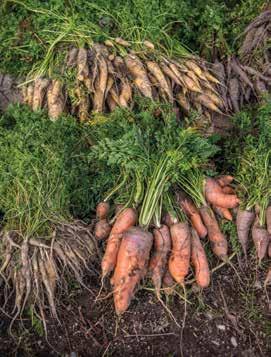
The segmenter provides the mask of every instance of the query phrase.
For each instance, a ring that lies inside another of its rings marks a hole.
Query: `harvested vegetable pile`
[[[71,48],[67,54],[66,65],[62,67],[62,72],[71,72],[75,78],[74,82],[67,87],[60,79],[50,80],[43,77],[34,78],[30,84],[23,86],[22,93],[22,102],[26,103],[34,110],[46,108],[50,117],[56,120],[63,112],[75,114],[81,122],[91,119],[91,113],[104,112],[111,112],[117,107],[132,108],[135,104],[135,95],[141,95],[152,100],[171,103],[176,109],[180,107],[184,113],[188,114],[191,110],[198,111],[210,120],[210,113],[214,112],[221,113],[225,110],[224,103],[217,90],[218,81],[208,68],[207,63],[196,57],[187,56],[182,59],[170,58],[155,49],[154,45],[146,40],[142,45],[142,50],[135,52],[127,41],[117,38],[101,44],[95,44],[91,47]]]
[[[246,104],[250,104],[256,101],[260,101],[262,97],[268,94],[271,88],[271,69],[269,41],[270,39],[270,28],[271,10],[267,9],[252,21],[247,27],[242,35],[243,40],[237,56],[229,55],[225,61],[221,62],[216,60],[213,68],[220,83],[220,92],[225,104],[226,110],[235,113],[239,112]]]
[[[241,204],[237,213],[236,223],[238,236],[244,255],[247,260],[247,253],[251,236],[254,244],[259,265],[267,255],[270,257],[271,250],[270,233],[270,198],[271,160],[270,151],[271,137],[270,133],[271,123],[271,104],[269,99],[262,106],[255,110],[246,111],[241,113],[235,118],[236,128],[241,140],[230,149],[231,153],[231,159],[229,163],[235,170],[236,180],[238,184],[238,194],[241,200]],[[265,284],[270,283],[270,273],[268,273]]]
[[[121,314],[128,308],[136,287],[142,278],[150,275],[158,298],[162,287],[168,288],[168,279],[174,286],[174,281],[184,287],[192,262],[196,281],[202,289],[210,284],[210,269],[205,251],[200,240],[208,235],[213,253],[224,262],[228,262],[228,243],[221,231],[217,219],[221,215],[228,220],[233,220],[229,210],[238,206],[239,200],[230,185],[234,178],[230,176],[223,176],[216,178],[207,177],[207,173],[212,171],[210,159],[218,150],[212,142],[212,137],[206,139],[194,129],[182,127],[176,121],[175,115],[164,110],[157,119],[152,116],[153,110],[146,110],[136,115],[128,111],[118,112],[118,121],[114,114],[105,121],[105,131],[101,122],[97,131],[93,128],[97,143],[92,147],[91,160],[108,164],[108,170],[119,169],[119,176],[111,190],[97,207],[95,234],[97,240],[106,240],[106,246],[102,264],[102,279],[113,273],[111,280],[113,287],[114,301],[117,314]],[[214,212],[219,212],[217,218]]]
[[[83,285],[83,273],[85,269],[91,269],[89,262],[96,260],[96,253],[91,226],[78,219],[83,213],[89,215],[94,204],[95,189],[90,187],[91,170],[87,160],[89,145],[86,139],[87,128],[82,128],[71,118],[62,118],[56,123],[52,123],[45,115],[32,113],[27,107],[13,107],[0,120],[1,133],[0,138],[0,209],[3,215],[0,251],[1,262],[0,273],[5,282],[4,288],[5,302],[3,308],[10,306],[11,290],[15,289],[14,310],[10,313],[15,319],[24,311],[25,307],[31,306],[34,314],[41,318],[45,326],[47,306],[50,310],[53,317],[57,317],[56,301],[61,291],[68,291],[69,281],[73,280]]]
[[[214,263],[231,264],[231,248],[224,226],[226,220],[236,229],[246,261],[250,232],[254,243],[259,265],[268,253],[271,257],[270,178],[270,105],[268,101],[257,111],[239,113],[245,104],[260,103],[270,90],[271,79],[269,58],[270,10],[266,10],[246,28],[238,55],[221,56],[212,64],[190,53],[179,44],[170,52],[167,33],[162,28],[156,43],[150,42],[147,30],[144,35],[139,31],[128,40],[104,30],[102,25],[92,22],[89,28],[74,16],[61,15],[48,10],[31,9],[26,5],[11,1],[31,12],[52,16],[52,29],[43,44],[44,55],[23,78],[14,79],[7,75],[0,75],[0,109],[6,112],[0,120],[0,209],[3,214],[3,228],[1,234],[1,263],[0,272],[5,282],[5,307],[9,302],[11,287],[15,290],[13,321],[28,307],[42,320],[46,329],[46,309],[57,319],[57,295],[68,290],[68,280],[73,279],[83,286],[84,269],[91,269],[89,262],[94,262],[97,243],[105,249],[101,264],[102,287],[110,276],[116,312],[119,316],[128,309],[138,285],[145,279],[151,280],[158,300],[164,304],[160,295],[173,293],[178,285],[186,292],[186,286],[195,282],[200,289],[207,288],[211,281]],[[215,116],[229,122],[229,116],[237,113],[228,143],[222,143],[210,128],[214,125]],[[28,104],[7,109],[10,103]],[[227,154],[224,158],[218,144],[226,148]],[[96,204],[96,218],[94,223],[90,220]],[[271,282],[270,269],[264,285]],[[256,113],[255,120],[250,119]]]

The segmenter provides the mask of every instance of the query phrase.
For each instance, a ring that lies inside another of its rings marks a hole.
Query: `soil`
[[[67,356],[71,357],[104,356],[164,356],[168,357],[181,356],[238,356],[249,357],[271,355],[271,331],[270,308],[268,304],[268,295],[271,291],[266,291],[258,284],[264,280],[263,271],[258,273],[258,283],[255,285],[255,272],[241,272],[241,279],[237,276],[232,267],[224,266],[218,271],[214,273],[211,287],[202,292],[193,287],[187,290],[187,308],[186,319],[184,323],[185,307],[184,301],[176,295],[164,297],[164,302],[173,315],[176,322],[172,318],[170,312],[161,305],[150,288],[140,288],[128,311],[118,320],[115,314],[109,287],[105,287],[100,296],[101,300],[95,301],[100,289],[98,278],[86,277],[86,282],[90,289],[89,293],[78,289],[66,300],[62,300],[58,310],[61,323],[49,319],[47,326],[48,332],[47,339],[39,334],[41,326],[28,318],[16,321],[12,329],[13,337],[9,335],[8,327],[10,321],[5,314],[0,314],[0,356]],[[251,262],[250,266],[255,266],[255,262]],[[180,289],[177,293],[184,294]],[[240,270],[237,261],[235,265]]]

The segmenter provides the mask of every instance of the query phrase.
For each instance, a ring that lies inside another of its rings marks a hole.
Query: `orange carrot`
[[[116,313],[119,315],[126,311],[133,296],[136,286],[139,282],[146,274],[149,257],[153,241],[153,237],[151,233],[145,231],[139,227],[131,227],[124,233],[118,254],[116,266],[112,280],[114,287],[114,301]]]
[[[187,223],[176,223],[170,227],[170,231],[172,240],[172,251],[169,260],[168,265],[169,271],[172,276],[174,280],[180,284],[184,284],[185,277],[188,273],[189,269],[191,252],[191,238],[190,231],[189,227]]]
[[[256,217],[252,229],[252,236],[253,240],[256,250],[258,258],[260,263],[263,258],[265,257],[267,250],[269,242],[269,235],[267,231],[264,227],[260,225],[258,218],[259,217]]]
[[[222,175],[224,176],[220,176],[216,178],[217,181],[221,187],[224,187],[230,185],[234,179],[234,177],[229,175]]]
[[[178,202],[181,207],[190,220],[192,225],[197,232],[200,237],[202,238],[206,237],[207,233],[207,230],[202,221],[200,214],[198,210],[191,199],[183,193],[182,192],[178,192],[177,197]]]
[[[227,220],[232,221],[233,218],[231,213],[229,209],[227,208],[220,207],[216,206],[213,206],[214,211],[222,218],[225,218]]]
[[[162,283],[162,278],[165,272],[168,255],[171,249],[171,239],[169,229],[165,224],[160,227],[153,230],[154,242],[154,252],[150,260],[149,268],[154,286],[157,293],[159,295]]]
[[[108,223],[106,219],[101,219],[101,220],[97,222],[95,226],[95,230],[94,233],[97,240],[102,240],[106,239],[110,235],[111,227],[109,223]]]
[[[123,234],[127,229],[136,224],[137,214],[135,210],[131,208],[127,208],[121,212],[118,216],[114,224],[110,233],[109,239],[108,239],[106,248],[105,253],[102,260],[102,275],[103,277],[110,273],[114,268],[116,264],[118,251],[121,241]]]
[[[222,207],[225,208],[233,208],[237,207],[240,201],[235,194],[224,194],[221,188],[215,179],[211,178],[207,178],[205,182],[205,196],[208,202],[216,206]]]
[[[201,216],[206,227],[208,232],[208,236],[211,243],[212,250],[215,255],[223,261],[227,259],[228,244],[226,239],[224,235],[222,233],[220,229],[217,221],[210,207],[205,206],[201,208],[200,209]]]
[[[191,237],[192,249],[191,260],[195,270],[195,278],[198,285],[202,288],[206,288],[210,283],[210,272],[207,257],[205,253],[204,249],[200,241],[199,237],[197,233],[193,228],[192,231],[192,239]]]
[[[110,207],[108,202],[103,202],[105,201],[101,202],[97,205],[96,210],[96,215],[97,219],[101,220],[107,218],[108,212],[109,214],[109,209]]]
[[[268,206],[266,210],[266,218],[267,230],[270,235],[271,233],[271,206]]]
[[[240,206],[238,209],[236,220],[237,231],[238,239],[240,243],[245,256],[246,258],[247,256],[247,249],[249,234],[252,224],[253,223],[255,219],[255,215],[254,211],[245,210],[241,210]]]

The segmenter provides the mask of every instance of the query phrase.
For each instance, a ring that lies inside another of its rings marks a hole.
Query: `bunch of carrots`
[[[110,207],[108,202],[99,203],[96,210],[97,218],[95,235],[98,240],[105,239],[107,244],[102,262],[102,278],[108,276],[113,272],[111,282],[113,289],[115,308],[118,315],[126,311],[134,294],[136,287],[142,279],[148,275],[151,277],[155,290],[158,296],[162,287],[167,288],[177,283],[183,286],[192,264],[196,282],[200,288],[206,288],[210,283],[210,269],[202,240],[208,235],[213,253],[223,261],[227,261],[228,253],[228,244],[226,238],[221,231],[216,217],[211,207],[217,212],[227,219],[232,219],[229,209],[238,207],[239,200],[230,185],[233,179],[230,175],[214,178],[206,177],[203,189],[203,193],[205,200],[205,204],[198,208],[190,197],[178,187],[175,191],[175,201],[177,205],[177,210],[173,209],[171,205],[164,203],[163,208],[164,214],[160,217],[159,212],[154,214],[153,221],[147,229],[137,224],[140,213],[140,209],[116,206],[116,213],[111,226],[108,220]]]
[[[92,148],[92,162],[104,161],[111,169],[120,169],[120,178],[113,189],[97,207],[97,220],[95,232],[97,240],[106,240],[106,248],[102,263],[102,275],[103,279],[113,273],[112,280],[115,305],[118,314],[123,313],[128,307],[137,285],[146,275],[150,275],[158,297],[162,287],[166,288],[175,282],[184,286],[186,277],[189,272],[191,260],[195,273],[196,281],[201,288],[209,286],[210,272],[202,241],[208,234],[214,252],[222,261],[227,261],[228,248],[226,239],[222,233],[213,210],[227,218],[232,220],[230,209],[238,207],[239,201],[231,185],[233,178],[229,176],[224,176],[214,179],[205,175],[210,159],[218,150],[211,142],[211,138],[206,138],[194,129],[181,127],[173,113],[162,112],[160,117],[153,118],[153,110],[146,109],[138,114],[127,111],[118,113],[117,121],[112,114],[104,124],[98,124],[100,136],[95,138],[97,142]],[[109,202],[120,202],[123,206],[110,207]]]
[[[98,240],[104,240],[106,244],[102,265],[102,279],[111,275],[116,313],[121,315],[128,307],[135,292],[136,287],[144,277],[151,277],[157,296],[160,297],[161,289],[166,292],[177,283],[184,288],[190,271],[193,271],[196,282],[200,288],[206,288],[210,283],[210,269],[205,250],[205,240],[208,236],[213,254],[225,263],[229,263],[229,244],[220,227],[220,219],[235,221],[240,245],[244,248],[245,259],[250,227],[254,221],[252,236],[260,262],[271,248],[269,241],[270,220],[269,193],[270,150],[266,150],[264,143],[268,142],[270,134],[261,135],[254,139],[256,148],[245,147],[244,161],[239,161],[249,178],[249,182],[241,181],[244,173],[240,168],[235,170],[236,179],[229,175],[211,177],[206,174],[209,160],[215,152],[207,139],[195,132],[182,128],[165,116],[154,119],[149,112],[142,112],[139,117],[126,111],[130,121],[125,129],[126,135],[119,133],[121,138],[101,140],[92,150],[97,153],[95,160],[105,160],[110,168],[115,161],[115,166],[120,167],[125,180],[120,182],[97,208],[97,221],[94,234]],[[269,133],[267,127],[269,111],[265,109],[262,132]],[[251,160],[257,162],[261,171],[266,166],[262,176],[251,166]],[[266,195],[264,200],[255,195],[256,188]],[[251,147],[252,138],[246,134],[247,141]],[[118,123],[122,128],[121,116],[119,111]],[[112,129],[107,121],[109,137]],[[246,183],[245,196],[241,190]],[[241,139],[237,146],[243,149]],[[111,205],[115,202],[121,201],[121,205]],[[125,197],[122,201],[117,198],[121,196]],[[128,169],[131,177],[127,178]],[[113,200],[114,195],[118,196]]]

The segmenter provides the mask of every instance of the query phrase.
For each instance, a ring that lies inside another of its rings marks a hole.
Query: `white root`
[[[42,108],[47,88],[48,88],[49,84],[49,80],[44,78],[38,78],[35,82],[33,97],[32,108],[35,111]]]

